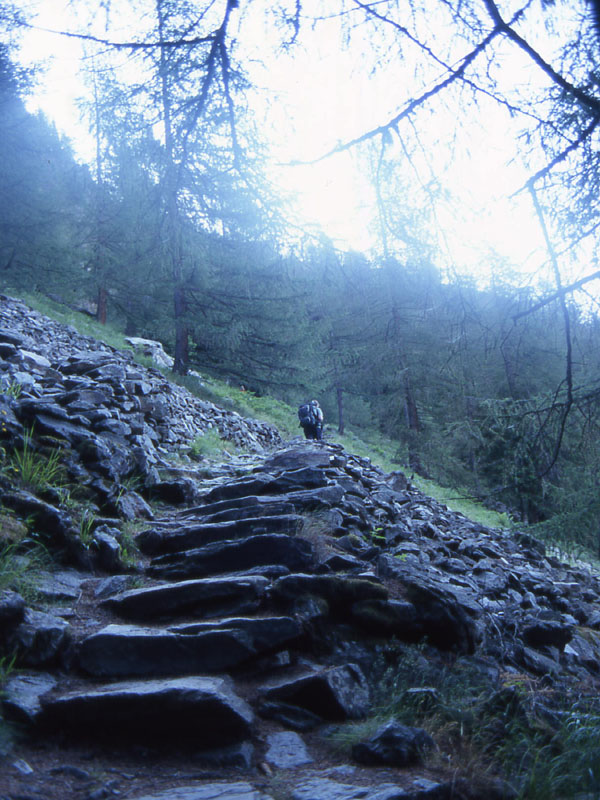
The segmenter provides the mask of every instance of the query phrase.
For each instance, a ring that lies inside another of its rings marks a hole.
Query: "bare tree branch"
[[[525,311],[520,312],[512,316],[513,322],[534,313],[555,300],[565,296],[577,290],[590,281],[600,278],[600,270],[599,270],[565,287],[563,287],[537,303],[533,306]]]
[[[584,91],[568,81],[547,62],[541,56],[535,49],[512,28],[510,23],[504,22],[494,0],[483,0],[494,25],[494,30],[503,33],[510,39],[531,58],[554,83],[578,100],[581,105],[593,112],[595,116],[600,115],[600,100]]]
[[[529,188],[529,185],[535,183],[541,178],[548,174],[558,164],[565,160],[569,154],[575,150],[589,138],[600,122],[600,114],[592,119],[591,123],[582,131],[578,138],[560,153],[548,164],[528,179],[527,183],[510,196],[512,198],[524,190]]]
[[[200,44],[205,44],[213,41],[215,34],[213,33],[203,36],[151,42],[137,42],[133,41],[125,42],[120,42],[94,36],[90,34],[77,33],[68,31],[62,31],[38,26],[22,21],[18,23],[21,27],[44,32],[63,37],[76,39],[95,43],[118,50],[150,50],[160,48],[176,48],[184,46],[192,46]]]
[[[323,155],[309,162],[297,161],[290,162],[291,166],[309,163],[317,163],[337,153],[346,151],[362,143],[378,136],[387,136],[391,130],[396,130],[399,123],[414,112],[418,108],[457,80],[462,78],[466,70],[471,64],[489,45],[500,32],[499,28],[495,29],[487,35],[483,41],[464,57],[456,69],[450,68],[451,74],[445,79],[418,97],[410,101],[403,110],[384,124],[368,131],[362,135],[337,146]]]

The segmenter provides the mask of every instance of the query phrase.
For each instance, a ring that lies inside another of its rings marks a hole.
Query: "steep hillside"
[[[588,570],[571,568],[550,557],[531,536],[482,527],[419,492],[400,471],[389,474],[332,442],[283,441],[274,428],[205,403],[119,352],[35,313],[4,296],[0,300],[1,439],[0,674],[3,684],[0,798],[176,800],[420,800],[597,796],[598,689],[600,668],[600,580]],[[189,452],[192,440],[212,430],[238,447],[237,454],[208,459]]]

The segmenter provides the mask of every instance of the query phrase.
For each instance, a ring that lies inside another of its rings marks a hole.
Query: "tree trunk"
[[[108,293],[105,287],[101,286],[103,287],[99,287],[97,295],[97,306],[96,317],[98,321],[102,324],[106,324],[107,320],[107,305]]]
[[[183,284],[178,197],[177,170],[174,153],[174,139],[172,119],[172,97],[170,92],[166,51],[164,44],[164,29],[163,0],[156,0],[156,8],[160,45],[160,67],[162,111],[164,128],[166,164],[164,185],[167,205],[167,238],[174,291],[175,347],[173,371],[183,375],[187,374],[189,361],[189,333],[185,318],[187,306]]]
[[[403,368],[403,380],[405,400],[405,417],[408,430],[408,459],[410,469],[416,473],[424,477],[428,477],[427,471],[424,469],[420,455],[419,436],[421,432],[421,425],[417,406],[411,386],[407,368]]]
[[[338,433],[343,436],[344,433],[344,421],[343,398],[343,391],[339,384],[336,388],[337,399],[338,413]]]
[[[189,340],[187,324],[185,322],[185,315],[187,308],[185,290],[181,287],[176,287],[174,294],[175,330],[176,335],[173,372],[183,375],[187,374],[189,361]]]

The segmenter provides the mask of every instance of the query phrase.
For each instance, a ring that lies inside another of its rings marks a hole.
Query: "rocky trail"
[[[434,674],[462,674],[486,686],[486,701],[503,709],[517,703],[516,682],[535,687],[536,708],[551,725],[556,713],[551,699],[574,686],[596,693],[600,671],[600,581],[591,571],[563,565],[527,534],[487,529],[423,495],[400,472],[389,474],[333,443],[282,442],[273,429],[198,400],[121,354],[33,313],[17,301],[2,298],[0,338],[4,451],[24,447],[26,426],[33,424],[39,452],[59,442],[63,461],[95,515],[87,539],[60,493],[17,486],[4,469],[0,483],[4,541],[18,522],[57,550],[60,564],[37,573],[36,596],[25,599],[14,586],[0,590],[0,656],[8,668],[2,696],[2,715],[12,735],[0,743],[0,799],[5,800],[100,800],[115,797],[146,800],[431,800],[517,797],[509,775],[476,774],[457,761],[447,741],[395,718],[399,702],[437,702],[430,680]],[[185,453],[191,437],[212,427],[250,452],[219,461],[193,460]],[[378,723],[354,733],[353,746],[338,745],[348,727],[378,712]],[[461,715],[470,711],[466,691],[458,704]],[[132,473],[138,478],[135,491],[126,481]],[[18,557],[27,562],[27,537]],[[403,672],[402,687],[389,677]],[[137,557],[126,551],[134,539]],[[20,394],[7,390],[18,381]]]

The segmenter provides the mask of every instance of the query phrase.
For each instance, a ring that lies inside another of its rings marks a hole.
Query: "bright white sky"
[[[348,52],[333,52],[325,33],[320,39],[310,32],[310,51],[297,48],[288,56],[279,56],[266,70],[256,67],[258,81],[279,93],[279,99],[270,110],[266,129],[272,132],[273,175],[283,188],[296,194],[295,209],[298,219],[319,228],[341,248],[369,251],[374,243],[370,222],[374,192],[366,179],[361,176],[356,154],[344,153],[310,166],[295,167],[275,166],[294,160],[313,160],[328,151],[331,147],[385,121],[398,107],[389,87],[394,87],[394,75],[383,72],[379,78],[372,77],[357,58]],[[410,179],[427,183],[435,174],[453,195],[436,206],[435,238],[441,250],[439,266],[453,265],[457,271],[484,277],[489,273],[492,250],[526,281],[546,258],[541,235],[526,192],[511,200],[507,199],[528,177],[520,163],[508,163],[515,150],[508,115],[490,103],[483,126],[469,128],[468,140],[459,141],[453,150],[426,152]],[[22,37],[22,60],[46,65],[46,73],[30,105],[42,109],[71,140],[80,158],[89,158],[94,150],[77,108],[77,98],[86,91],[78,74],[82,49],[78,41],[39,31],[28,31]],[[37,26],[56,30],[73,29],[73,13],[67,0],[21,0],[21,7],[38,9]],[[256,27],[257,48],[264,56],[266,30]],[[436,129],[454,121],[438,116],[431,120]],[[257,6],[267,0],[253,0]],[[127,24],[126,15],[118,17]],[[124,15],[129,3],[123,3]]]

